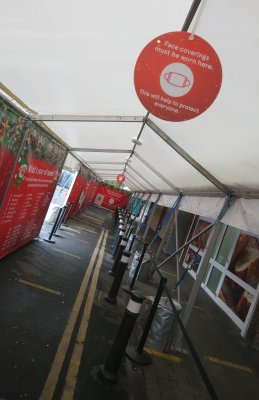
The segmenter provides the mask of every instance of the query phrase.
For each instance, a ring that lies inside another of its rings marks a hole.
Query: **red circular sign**
[[[186,32],[171,32],[162,35],[152,40],[142,51],[137,60],[134,73],[134,81],[137,94],[141,102],[146,109],[154,115],[159,118],[170,121],[182,121],[191,119],[196,117],[205,111],[213,102],[217,96],[221,86],[222,78],[222,70],[220,61],[217,54],[210,44],[200,37]]]

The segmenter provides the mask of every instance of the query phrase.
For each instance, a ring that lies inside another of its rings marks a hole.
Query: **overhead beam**
[[[123,165],[126,163],[124,162],[117,162],[113,161],[109,162],[103,161],[84,161],[88,164],[92,164],[95,165],[93,164],[108,165]]]
[[[102,172],[111,171],[121,171],[121,168],[116,168],[117,167],[113,168],[96,168],[93,170],[98,171],[104,171]]]
[[[70,148],[70,152],[72,151],[85,152],[89,152],[106,153],[131,153],[131,150],[121,149],[110,149],[92,148]]]
[[[135,151],[134,156],[140,161],[149,169],[156,175],[164,182],[170,187],[177,193],[179,194],[180,193],[180,189],[176,187],[161,174],[156,170],[145,160],[139,155],[138,155]]]
[[[160,129],[154,122],[149,119],[147,119],[146,124],[163,140],[173,149],[202,175],[221,191],[226,194],[229,194],[231,191],[223,184],[219,181],[203,167],[195,160],[184,150],[175,142]]]
[[[132,175],[132,174],[128,172],[130,171],[125,171],[125,174],[128,174],[128,176],[129,176],[131,181],[136,182],[137,182],[138,186],[140,186],[141,190],[149,191],[149,189],[144,185],[142,184],[144,183],[138,182],[140,181],[133,176]],[[126,175],[125,176],[127,177]]]
[[[48,115],[44,114],[29,114],[27,118],[33,121],[42,121],[65,122],[135,122],[142,123],[145,118],[142,116],[110,116],[88,115],[62,115],[52,114]]]
[[[143,191],[143,187],[142,189],[140,185],[139,187],[136,183],[132,182],[132,180],[128,177],[127,176],[126,182],[129,182],[133,188],[134,190]]]
[[[140,172],[134,169],[136,168],[134,168],[129,164],[128,163],[127,168],[131,169],[131,170],[135,173],[145,182],[152,188],[158,192],[159,192],[159,189],[154,186],[144,177],[139,173]]]

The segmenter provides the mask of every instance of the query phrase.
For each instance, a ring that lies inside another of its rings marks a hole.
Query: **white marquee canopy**
[[[205,196],[215,213],[214,205],[217,198],[231,192],[236,196],[235,212],[228,222],[259,233],[258,211],[259,179],[258,135],[259,61],[259,4],[257,0],[203,0],[199,1],[185,0],[139,1],[121,2],[117,0],[90,2],[86,0],[29,0],[21,1],[1,2],[0,26],[1,40],[1,94],[20,99],[28,106],[29,118],[43,120],[56,135],[102,179],[124,172],[127,157],[132,157],[125,170],[126,183],[132,191],[170,194],[172,199],[182,191],[186,198],[184,207],[195,212],[212,213],[205,210],[200,199]],[[195,3],[200,4],[188,30],[202,37],[214,47],[222,63],[223,77],[222,87],[216,100],[208,110],[196,118],[182,122],[167,122],[147,114],[135,92],[133,78],[135,63],[141,51],[150,40],[166,32],[180,31],[191,7]],[[139,136],[143,145],[134,145],[131,139]]]

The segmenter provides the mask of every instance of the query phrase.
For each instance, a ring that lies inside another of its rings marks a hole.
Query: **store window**
[[[210,231],[209,229],[196,239],[192,241],[193,242],[189,245],[184,261],[184,266],[190,266],[191,264],[192,269],[195,273],[197,272],[206,246]],[[198,221],[194,231],[192,234],[193,238],[197,235],[210,225],[210,222],[207,221],[201,218]]]

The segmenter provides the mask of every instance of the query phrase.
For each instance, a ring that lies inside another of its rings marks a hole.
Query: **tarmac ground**
[[[129,294],[120,289],[115,306],[105,300],[113,279],[109,272],[112,265],[113,217],[111,212],[93,207],[89,208],[69,220],[53,244],[45,241],[51,228],[49,224],[44,225],[39,238],[0,260],[0,300],[1,351],[0,400],[28,399],[33,400],[105,399],[109,400],[198,400],[211,399],[185,343],[182,348],[187,352],[171,351],[167,353],[149,349],[153,364],[142,367],[124,357],[119,370],[117,382],[112,384],[103,379],[99,369],[106,360],[119,327],[129,300]],[[258,351],[243,339],[235,325],[201,288],[186,330],[189,335],[219,399],[252,400],[259,398],[258,389],[258,376],[259,370]],[[146,282],[136,281],[135,287],[146,296],[155,296],[158,280],[155,276]],[[181,304],[184,310],[194,280],[187,274],[181,286]],[[175,271],[170,262],[161,268],[168,279],[168,287],[172,287],[175,282]],[[123,283],[129,283],[128,270]],[[136,344],[134,332],[130,343]]]

